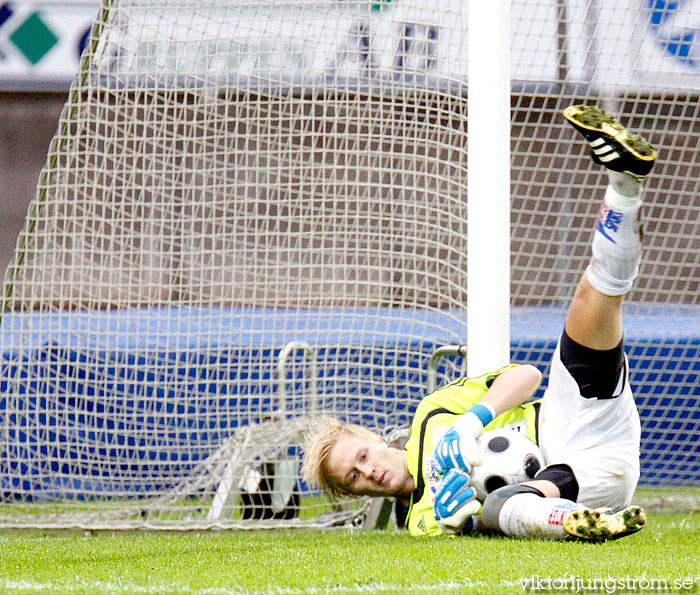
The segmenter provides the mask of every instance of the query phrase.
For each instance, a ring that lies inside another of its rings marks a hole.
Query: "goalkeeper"
[[[407,525],[412,534],[469,534],[475,531],[494,531],[513,536],[560,539],[569,536],[596,541],[626,536],[644,527],[645,511],[630,504],[639,476],[640,421],[628,381],[627,363],[622,343],[621,297],[631,289],[641,260],[641,227],[639,222],[642,182],[654,164],[657,152],[644,140],[633,135],[606,113],[592,106],[570,106],[563,115],[590,143],[593,160],[609,169],[609,183],[593,237],[592,258],[576,290],[551,367],[549,384],[542,401],[527,402],[539,385],[542,374],[531,365],[512,365],[477,378],[458,380],[425,397],[418,406],[405,449],[390,448],[374,433],[330,419],[309,441],[305,451],[304,478],[334,495],[394,496],[408,507]],[[503,427],[517,428],[540,446],[546,466],[530,481],[497,489],[481,504],[469,482],[469,471],[477,461],[476,440],[482,431]]]

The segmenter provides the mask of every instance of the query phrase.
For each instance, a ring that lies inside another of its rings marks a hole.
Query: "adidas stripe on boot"
[[[647,175],[652,168],[657,157],[657,152],[651,144],[643,138],[632,134],[613,117],[595,106],[581,105],[571,105],[564,110],[563,115],[570,124],[585,137],[591,148],[591,154],[593,161],[613,171],[626,173],[640,179]]]

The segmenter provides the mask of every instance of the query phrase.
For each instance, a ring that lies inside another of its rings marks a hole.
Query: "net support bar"
[[[469,0],[469,17],[468,162],[468,340],[467,369],[470,377],[507,364],[510,358],[509,306],[510,286],[510,162],[510,2],[484,2],[480,0]]]
[[[434,351],[429,361],[428,366],[427,381],[428,393],[435,391],[438,387],[438,369],[440,361],[444,356],[458,356],[464,358],[466,355],[466,345],[446,345],[448,346],[443,346]]]
[[[316,414],[318,409],[317,396],[318,392],[317,387],[317,380],[318,374],[316,360],[316,352],[308,343],[301,341],[292,341],[283,348],[278,358],[277,370],[278,378],[277,396],[278,404],[277,414],[283,416],[287,414],[287,380],[289,363],[289,359],[292,353],[297,351],[301,351],[308,365],[309,385],[308,402],[309,400],[309,412],[312,416]]]
[[[316,415],[318,409],[317,396],[317,381],[318,373],[316,363],[316,352],[308,343],[300,341],[292,341],[282,348],[278,357],[277,366],[278,381],[277,392],[277,409],[273,414],[276,419],[283,419],[287,414],[287,382],[290,356],[295,352],[301,351],[309,367],[308,374],[309,378],[310,392],[308,396],[309,406],[308,410],[311,416]],[[227,465],[207,515],[207,521],[221,521],[228,510],[233,508],[240,493],[241,484],[253,470],[240,464],[248,441],[248,433],[240,448],[235,449]],[[295,477],[296,462],[288,456],[283,456],[276,461],[275,472],[279,475],[272,481],[283,481],[286,485],[288,492],[294,489],[294,481],[289,481],[289,477]],[[285,492],[282,504],[277,507],[283,507],[290,493]],[[278,494],[272,493],[274,508],[276,504],[275,500]]]

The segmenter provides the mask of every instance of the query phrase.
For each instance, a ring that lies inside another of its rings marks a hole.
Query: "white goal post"
[[[508,3],[420,0],[104,0],[51,147],[4,283],[0,311],[0,527],[89,527],[170,529],[358,525],[367,515],[368,502],[331,501],[307,490],[298,477],[301,441],[316,414],[331,414],[394,438],[404,430],[425,390],[463,373],[465,356],[473,373],[508,358],[546,370],[576,281],[589,259],[589,238],[606,176],[559,114],[570,103],[596,103],[656,144],[661,156],[646,185],[646,257],[624,314],[631,378],[642,420],[642,482],[648,485],[699,485],[700,203],[697,190],[700,80],[700,5],[629,0],[607,4],[591,0],[518,0]],[[510,85],[495,76],[492,60],[510,73]]]
[[[471,255],[468,268],[467,320],[468,324],[467,351],[467,373],[473,377],[510,363],[510,101],[511,93],[510,58],[510,2],[488,2],[469,0],[469,22],[478,24],[469,28],[469,55],[479,59],[469,59],[468,124],[468,214],[467,253]],[[472,256],[477,254],[489,255],[487,259]]]

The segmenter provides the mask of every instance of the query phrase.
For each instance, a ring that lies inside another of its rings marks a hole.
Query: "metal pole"
[[[469,0],[468,157],[468,278],[467,321],[468,341],[467,367],[469,376],[475,376],[508,363],[510,359],[510,59],[510,2],[506,0],[483,1]]]

